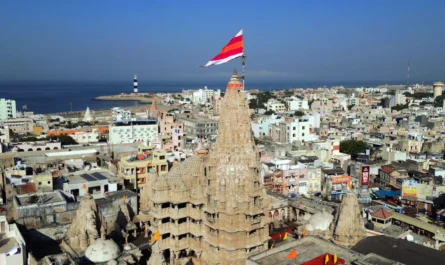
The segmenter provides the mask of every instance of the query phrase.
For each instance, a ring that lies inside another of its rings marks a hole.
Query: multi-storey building
[[[139,142],[143,143],[152,142],[158,140],[158,124],[156,120],[138,120],[136,121],[130,121],[126,122],[120,121],[114,121],[109,127],[109,138],[108,142],[111,144],[115,144],[134,143]]]
[[[16,101],[2,98],[0,98],[0,120],[4,120],[16,118],[17,117],[16,106]]]
[[[21,134],[32,133],[33,131],[33,125],[34,123],[32,119],[26,118],[15,118],[17,119],[0,120],[0,125],[3,126],[7,126],[15,133]]]
[[[0,143],[9,143],[10,141],[10,134],[9,127],[7,126],[0,126]]]
[[[285,104],[281,102],[276,100],[277,99],[269,99],[265,106],[268,111],[280,112],[284,112],[286,109],[286,108]]]
[[[308,101],[297,97],[291,97],[286,100],[286,103],[288,111],[294,111],[304,109],[309,109]]]
[[[122,109],[118,107],[114,107],[113,109],[112,107],[112,120],[115,121],[127,121],[131,120],[131,112],[130,110]]]
[[[190,113],[185,114],[181,114],[178,118],[178,122],[184,123],[184,133],[189,136],[195,136],[199,138],[203,138],[206,139],[216,135],[218,131],[218,121],[199,116],[195,116]]]
[[[266,215],[268,207],[265,190],[261,180],[259,154],[252,137],[248,104],[243,95],[242,84],[239,80],[236,72],[234,72],[222,103],[218,135],[215,147],[208,155],[206,151],[199,151],[196,156],[174,166],[168,174],[154,176],[148,186],[143,189],[141,197],[141,211],[150,217],[149,228],[152,233],[160,233],[160,238],[152,247],[152,253],[148,264],[161,264],[162,260],[168,259],[169,264],[179,264],[179,259],[188,255],[193,255],[204,265],[228,264],[237,265],[246,264],[246,258],[251,253],[262,251],[268,249],[268,221]]]
[[[119,170],[118,175],[125,187],[132,189],[136,189],[144,187],[147,185],[148,177],[149,173],[164,174],[168,172],[168,163],[166,157],[166,150],[157,150],[152,146],[138,145],[138,154],[121,158],[119,165]]]

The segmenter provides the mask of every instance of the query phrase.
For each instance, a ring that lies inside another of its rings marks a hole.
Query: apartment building
[[[16,106],[16,101],[2,98],[0,98],[0,120],[2,120],[13,119],[17,117]]]
[[[158,124],[156,120],[139,120],[137,121],[130,121],[126,122],[122,121],[114,121],[109,127],[109,138],[108,142],[111,144],[115,144],[134,143],[139,142],[143,143],[152,142],[158,140]]]

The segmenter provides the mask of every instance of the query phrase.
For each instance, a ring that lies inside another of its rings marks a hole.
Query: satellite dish
[[[409,234],[409,235],[406,236],[406,240],[410,242],[413,242],[414,241],[414,237],[413,236]]]

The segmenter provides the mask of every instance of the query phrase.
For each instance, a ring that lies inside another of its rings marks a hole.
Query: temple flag
[[[291,253],[288,254],[286,258],[289,259],[296,259],[297,255],[297,252],[295,248]]]
[[[326,254],[325,259],[325,264],[328,264],[329,260],[329,254]]]
[[[336,254],[335,252],[333,259],[334,264],[338,263],[337,262],[337,258],[338,259]]]
[[[151,239],[151,243],[153,243],[159,240],[160,238],[160,232],[158,231],[156,231],[154,235],[153,235]]]
[[[86,184],[83,184],[82,189],[87,189],[87,188]]]
[[[283,241],[287,240],[288,236],[286,232],[283,238]]]
[[[244,52],[243,39],[243,29],[241,29],[223,48],[220,53],[208,62],[205,66],[200,66],[203,67],[209,67],[214,65],[218,65],[226,63],[236,58],[243,56]]]

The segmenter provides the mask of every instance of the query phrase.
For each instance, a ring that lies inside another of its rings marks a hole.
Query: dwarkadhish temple
[[[224,99],[222,103],[218,137],[214,149],[208,155],[206,151],[198,151],[195,156],[174,166],[168,174],[152,176],[150,185],[141,192],[141,213],[147,217],[151,234],[160,233],[159,239],[152,246],[152,253],[148,265],[162,264],[167,258],[173,264],[180,264],[180,259],[193,254],[200,264],[246,264],[247,257],[250,253],[268,250],[269,229],[266,215],[268,207],[266,191],[262,184],[260,172],[259,155],[251,131],[250,117],[248,104],[243,94],[243,86],[235,70],[228,85]]]

